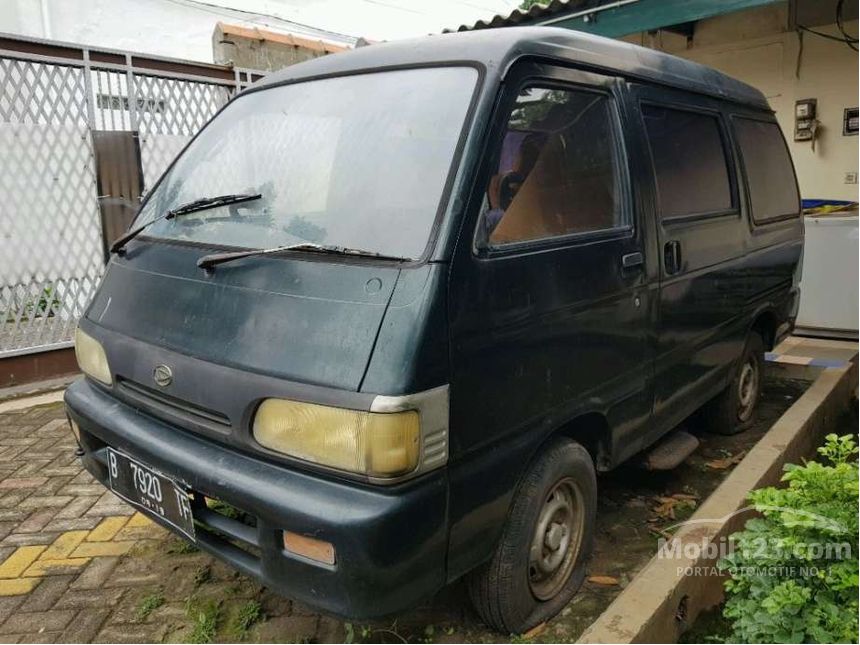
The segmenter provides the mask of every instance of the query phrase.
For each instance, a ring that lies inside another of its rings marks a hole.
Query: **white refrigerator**
[[[849,338],[858,338],[858,220],[857,211],[837,215],[805,216],[805,243],[802,266],[800,306],[796,323],[796,334]]]

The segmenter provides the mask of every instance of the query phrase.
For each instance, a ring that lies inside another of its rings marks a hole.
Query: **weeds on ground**
[[[189,599],[186,608],[186,614],[192,622],[192,628],[187,641],[194,643],[211,643],[216,633],[221,617],[221,607],[220,602],[209,600],[202,602],[196,602]]]
[[[160,589],[157,589],[147,594],[142,598],[137,610],[137,619],[141,621],[145,620],[153,611],[163,605],[165,601],[164,595]]]
[[[262,605],[256,600],[250,600],[240,607],[233,621],[231,632],[237,639],[241,639],[245,637],[251,628],[255,624],[263,618]]]
[[[167,547],[167,553],[175,555],[194,553],[199,551],[198,547],[191,542],[181,538],[172,539],[171,543]]]
[[[362,625],[356,626],[349,622],[344,623],[345,641],[348,644],[360,642],[384,642],[383,639],[406,643],[408,641],[397,631],[397,620],[388,628],[376,628],[366,625]]]

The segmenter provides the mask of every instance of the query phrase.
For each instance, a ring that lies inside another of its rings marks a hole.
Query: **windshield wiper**
[[[304,242],[291,245],[281,246],[264,249],[209,254],[200,258],[197,262],[197,266],[208,271],[217,265],[244,258],[271,255],[292,251],[307,251],[343,255],[350,255],[376,258],[404,262],[409,261],[409,258],[388,255],[376,252],[331,245],[322,245],[310,242]]]
[[[173,219],[178,216],[220,206],[257,200],[263,196],[259,193],[248,194],[230,194],[198,199],[178,206],[130,231],[115,241],[110,248],[110,252],[122,254],[125,244],[153,224],[160,221]]]

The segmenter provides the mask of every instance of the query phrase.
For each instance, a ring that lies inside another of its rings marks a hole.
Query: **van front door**
[[[660,88],[643,86],[634,89],[653,168],[654,196],[661,268],[658,329],[655,368],[654,434],[660,434],[677,424],[722,388],[731,365],[739,354],[743,336],[735,328],[743,316],[742,273],[738,269],[744,253],[746,228],[739,209],[736,185],[737,175],[718,101]]]
[[[509,93],[500,106],[479,186],[482,205],[466,224],[451,269],[449,304],[452,362],[451,399],[452,438],[455,453],[479,455],[476,459],[451,463],[451,551],[467,567],[471,553],[492,544],[518,477],[534,450],[549,433],[586,414],[580,427],[569,428],[584,443],[596,441],[605,422],[621,435],[646,420],[651,408],[650,316],[651,298],[643,232],[635,213],[622,109],[624,85],[613,78],[531,65],[509,83]],[[486,510],[466,518],[468,510],[481,507]],[[451,571],[458,571],[460,562],[451,562]]]

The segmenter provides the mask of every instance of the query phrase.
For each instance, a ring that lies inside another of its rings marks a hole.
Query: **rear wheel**
[[[585,573],[585,563],[590,553],[596,507],[596,478],[591,457],[581,445],[569,439],[555,439],[531,464],[518,489],[500,541],[491,559],[469,576],[469,591],[475,608],[487,624],[504,633],[522,633],[549,618],[562,609],[581,586]]]
[[[727,388],[705,406],[702,410],[701,418],[710,431],[724,435],[732,435],[743,431],[750,427],[754,421],[762,384],[764,360],[764,342],[759,332],[751,331],[747,340],[743,355]]]

